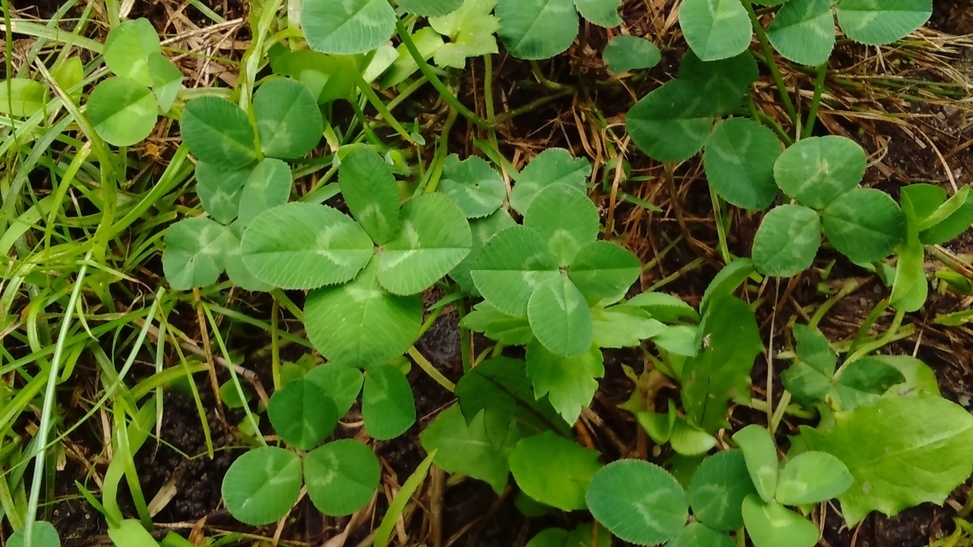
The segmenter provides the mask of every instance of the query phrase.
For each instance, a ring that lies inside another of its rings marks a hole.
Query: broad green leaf
[[[733,547],[736,545],[731,537],[724,533],[718,532],[703,524],[695,523],[691,523],[682,529],[678,535],[666,544],[666,547]]]
[[[774,502],[765,502],[753,494],[744,499],[742,509],[747,531],[755,547],[779,547],[783,545],[790,547],[813,547],[818,543],[819,533],[817,526],[797,513],[789,510]]]
[[[465,0],[398,0],[397,4],[401,8],[411,13],[426,17],[438,17],[446,15],[460,8],[463,4]]]
[[[638,70],[652,68],[661,61],[661,53],[658,47],[652,42],[644,38],[628,35],[617,35],[609,41],[603,53],[604,60],[610,71],[617,74]]]
[[[622,0],[573,0],[577,10],[586,20],[597,25],[608,28],[618,26],[623,22],[618,12]]]
[[[837,356],[830,346],[826,338],[817,330],[801,324],[795,324],[793,328],[794,337],[797,341],[796,351],[799,359],[787,369],[781,373],[781,379],[784,386],[793,396],[795,401],[804,406],[812,406],[824,401],[832,388],[832,377],[835,371]]]
[[[366,373],[362,397],[362,413],[366,429],[371,436],[381,440],[392,439],[402,434],[415,422],[416,416],[415,402],[409,382],[400,369],[390,365],[377,365],[369,368]]]
[[[638,278],[641,272],[641,263],[634,254],[617,244],[605,241],[593,241],[579,249],[568,269],[568,276],[586,298],[609,299],[616,301],[623,296],[628,289]]]
[[[485,218],[473,219],[469,222],[472,235],[472,247],[469,254],[455,267],[449,272],[449,276],[468,294],[479,296],[470,272],[480,249],[496,234],[517,224],[505,209],[499,209]]]
[[[932,245],[941,244],[951,240],[970,229],[973,224],[973,193],[969,192],[971,186],[967,185],[951,197],[928,218],[926,222],[935,221],[931,226],[926,227],[920,226],[919,238],[922,243]],[[940,216],[940,212],[951,211],[944,217]]]
[[[881,398],[875,404],[861,407],[851,412],[835,413],[835,426],[826,432],[803,427],[793,442],[802,443],[812,450],[828,452],[845,463],[855,480],[854,484],[838,498],[847,524],[851,527],[874,509],[892,517],[903,509],[927,502],[941,504],[953,489],[968,479],[973,470],[969,447],[973,445],[973,416],[964,408],[942,398],[928,395]]]
[[[321,139],[323,131],[323,120],[315,98],[306,85],[299,81],[283,77],[270,80],[259,87],[253,98],[253,110],[262,151],[267,156],[285,159],[301,158],[314,149]]]
[[[656,336],[669,327],[655,319],[645,310],[630,304],[622,304],[606,308],[597,307],[591,309],[595,346],[603,348],[611,348],[638,347],[642,341]]]
[[[224,269],[227,241],[226,236],[228,232],[227,228],[207,218],[198,217],[181,220],[166,229],[165,248],[162,259],[165,276],[173,290],[186,290],[196,287],[204,287],[215,283]]]
[[[668,81],[642,99],[631,108],[626,117],[626,127],[637,147],[653,159],[664,162],[676,162],[688,159],[700,151],[705,143],[714,122],[714,116],[705,96],[701,95],[697,85],[680,79]]]
[[[707,139],[703,158],[707,181],[728,203],[751,210],[764,210],[772,204],[779,190],[774,178],[774,165],[781,152],[780,142],[771,130],[748,118],[733,118],[720,123]]]
[[[542,152],[532,159],[522,172],[514,176],[516,183],[511,191],[510,202],[512,208],[525,216],[538,193],[547,186],[558,184],[566,184],[585,192],[585,184],[591,173],[591,164],[586,158],[574,158],[569,151],[561,148],[552,148]]]
[[[917,209],[918,228],[921,231],[926,231],[945,221],[963,208],[969,201],[971,186],[965,185],[946,201],[945,196],[945,190],[937,186],[921,184],[914,184],[902,189],[903,193],[908,195],[912,199],[916,198],[917,192],[906,192],[914,187],[922,188],[931,186],[941,192],[935,198],[941,198],[931,202],[923,203],[922,215]],[[968,227],[964,226],[962,230],[958,231],[954,236]]]
[[[602,466],[598,461],[599,452],[585,448],[551,431],[545,431],[538,435],[521,439],[510,454],[509,462],[512,473],[519,487],[530,497],[540,502],[565,511],[585,509],[585,493],[591,480]]]
[[[465,68],[467,58],[498,53],[498,47],[495,33],[501,28],[498,18],[492,14],[496,4],[496,0],[466,0],[458,10],[441,17],[431,17],[428,22],[434,30],[441,34],[449,37],[450,41],[442,45],[435,52],[434,62],[441,67]]]
[[[846,491],[852,484],[854,480],[844,463],[833,455],[823,452],[810,451],[800,454],[790,461],[781,469],[775,493],[776,501],[783,505],[799,505],[816,504],[836,497]]]
[[[105,62],[115,75],[133,80],[147,87],[153,85],[148,59],[151,54],[161,54],[161,44],[155,29],[146,18],[124,21],[112,28],[105,40],[105,50],[104,54]]]
[[[150,533],[146,529],[140,521],[133,519],[125,519],[120,522],[117,527],[109,527],[108,536],[112,543],[119,547],[157,547],[160,545]],[[32,544],[35,547],[39,546],[36,542]]]
[[[31,542],[34,547],[61,547],[61,542],[57,530],[50,522],[44,521],[35,521],[31,535]],[[22,527],[8,537],[6,545],[9,547],[24,547],[26,544],[26,535],[25,531]],[[136,524],[141,527],[140,523]]]
[[[332,399],[336,407],[337,415],[340,417],[345,415],[357,399],[364,381],[364,376],[361,371],[356,368],[332,363],[327,363],[313,368],[305,375],[304,379],[317,385],[328,397]]]
[[[837,6],[836,12],[839,25],[847,37],[857,42],[875,46],[889,44],[910,34],[928,21],[932,14],[932,2],[928,0],[884,0],[880,2],[873,0],[842,0]]]
[[[620,460],[605,466],[592,478],[586,497],[587,506],[597,521],[605,526],[616,536],[627,542],[644,545],[666,542],[678,535],[685,525],[689,515],[685,492],[673,476],[663,469],[651,463],[639,460]]]
[[[679,10],[679,22],[688,43],[699,58],[704,61],[713,61],[735,56],[745,51],[749,47],[752,36],[751,24],[747,12],[738,0],[684,0]]]
[[[301,468],[301,461],[296,454],[282,448],[266,446],[248,452],[237,458],[227,471],[222,484],[222,496],[226,507],[234,518],[246,524],[257,526],[273,523],[283,517],[297,502],[302,483]]]
[[[304,476],[308,495],[315,507],[323,513],[330,516],[343,516],[352,514],[369,502],[377,489],[381,476],[380,464],[374,453],[368,446],[351,439],[342,439],[325,445],[307,453],[304,462]]]
[[[237,383],[230,379],[220,385],[218,391],[220,402],[229,409],[242,409],[253,397],[252,390],[248,390],[246,384],[240,384],[244,388],[242,397],[237,387]]]
[[[240,222],[234,222],[230,227],[225,250],[225,266],[228,277],[233,284],[245,290],[253,292],[267,292],[273,289],[273,286],[256,278],[243,263],[240,237],[245,228]]]
[[[536,535],[527,543],[526,547],[565,547],[568,545],[573,545],[568,543],[569,539],[569,532],[561,528],[549,528],[542,531]]]
[[[765,428],[755,425],[748,425],[731,436],[743,452],[747,469],[757,492],[763,500],[769,502],[773,499],[777,487],[778,471],[778,464],[777,451],[773,439],[770,434]]]
[[[165,113],[169,112],[180,90],[183,77],[182,72],[161,53],[151,53],[148,58],[148,66],[152,82],[151,86],[161,110]]]
[[[460,207],[468,218],[480,218],[489,215],[501,207],[506,196],[506,187],[502,177],[484,160],[478,157],[473,157],[460,161],[457,155],[453,154],[447,157],[443,170],[442,178],[439,183],[438,189],[454,200]]]
[[[688,423],[683,417],[677,417],[674,421],[672,430],[669,441],[672,447],[678,454],[686,456],[697,456],[702,455],[710,451],[716,444],[716,439],[701,428]],[[670,408],[670,413],[674,415],[676,410]]]
[[[396,47],[397,56],[390,67],[383,74],[380,84],[380,88],[387,88],[399,85],[418,71],[418,65],[403,43]],[[439,32],[430,26],[421,28],[412,33],[411,37],[422,59],[428,61],[446,45]],[[491,35],[495,44],[496,39]]]
[[[592,348],[577,357],[564,358],[551,352],[535,340],[528,345],[526,360],[527,373],[533,385],[536,399],[540,399],[547,395],[552,405],[568,425],[573,425],[577,420],[582,410],[590,404],[598,385],[597,379],[604,376],[603,356],[599,348]]]
[[[401,222],[398,236],[383,247],[377,259],[378,264],[377,277],[380,284],[387,290],[395,294],[408,295],[422,292],[443,277],[466,257],[472,245],[472,236],[466,217],[458,206],[446,194],[430,193],[414,198],[401,209]]]
[[[487,432],[484,419],[485,411],[481,411],[468,423],[464,417],[459,405],[453,405],[441,414],[420,433],[420,440],[424,449],[430,453],[437,451],[434,461],[437,466],[450,473],[459,473],[487,482],[497,494],[501,494],[508,481],[509,471],[508,458],[520,436],[517,424],[513,422],[499,445],[494,445]]]
[[[535,338],[527,317],[521,316],[516,317],[505,314],[486,302],[481,302],[475,306],[473,310],[466,314],[460,322],[460,327],[482,333],[487,337],[506,345],[526,345]]]
[[[896,391],[902,396],[918,393],[941,396],[937,378],[935,372],[927,365],[918,359],[910,356],[900,355],[893,356],[887,355],[876,355],[868,358],[880,361],[894,367],[902,373],[904,380],[898,387]]]
[[[224,224],[229,224],[238,216],[241,194],[250,174],[250,170],[226,170],[218,168],[204,162],[199,162],[196,167],[196,191],[206,212],[214,219]]]
[[[359,58],[354,56],[338,56],[326,55],[317,51],[300,50],[287,52],[278,56],[271,56],[271,66],[275,74],[287,75],[297,79],[305,84],[318,103],[329,104],[339,99],[354,100],[358,93],[357,78],[361,73]]]
[[[749,394],[750,374],[756,356],[764,350],[755,318],[748,305],[737,298],[726,296],[711,303],[703,319],[702,332],[705,349],[695,356],[688,359],[684,365],[682,399],[688,421],[710,433],[726,425],[727,402],[733,396]]]
[[[256,135],[245,112],[235,104],[225,99],[216,97],[200,97],[187,102],[183,112],[181,123],[182,136],[191,153],[202,162],[210,163],[214,167],[225,170],[243,169],[253,163],[257,158],[255,147]]]
[[[937,210],[946,200],[946,191],[941,187],[933,184],[925,183],[913,183],[901,188],[901,194],[904,199],[906,195],[913,206],[917,222],[922,223],[937,211]]]
[[[612,547],[612,535],[600,525],[596,531],[592,523],[587,523],[579,526],[570,532],[561,528],[547,528],[536,535],[527,543],[526,547]]]
[[[308,43],[312,49],[323,53],[347,55],[366,53],[379,47],[389,40],[395,29],[396,15],[390,4],[385,0],[304,0],[301,11],[301,25]]]
[[[804,138],[783,152],[774,164],[774,173],[777,183],[784,192],[801,204],[814,209],[822,209],[833,203],[859,184],[866,169],[866,154],[858,144],[846,138],[837,136]]]
[[[678,416],[673,403],[670,403],[669,411],[665,413],[659,413],[643,411],[636,412],[637,421],[653,441],[660,445],[669,442]]]
[[[551,352],[562,357],[577,357],[589,350],[593,342],[593,327],[590,310],[584,296],[566,276],[556,275],[550,277],[533,291],[528,302],[527,313],[532,330],[538,341]]]
[[[149,136],[157,121],[158,105],[150,89],[132,80],[120,77],[107,79],[96,86],[91,92],[87,105],[87,115],[99,136],[113,146],[129,146],[140,142]]]
[[[638,307],[648,312],[652,318],[665,323],[675,323],[683,321],[699,322],[699,313],[688,304],[676,296],[667,293],[653,292],[643,292],[628,300],[626,304]]]
[[[277,206],[287,203],[293,183],[291,171],[287,164],[279,160],[271,158],[265,158],[252,169],[239,196],[239,212],[238,217],[243,226],[247,226],[252,220],[265,211]]]
[[[711,302],[717,301],[720,297],[731,294],[752,275],[755,270],[753,262],[747,258],[736,258],[721,269],[712,280],[704,292],[699,308],[701,314],[705,314]]]
[[[378,154],[370,149],[359,149],[350,153],[342,159],[339,169],[339,185],[344,199],[352,215],[364,229],[376,244],[383,245],[389,242],[399,230],[399,197],[398,188],[389,166]]]
[[[668,328],[656,336],[652,337],[652,341],[658,346],[666,351],[679,356],[692,357],[698,354],[699,349],[698,336],[698,327],[687,325],[676,325]]]
[[[769,41],[781,55],[791,61],[801,64],[815,66],[825,63],[830,55],[835,43],[834,17],[828,0],[791,0],[780,8],[767,31]]]
[[[796,352],[799,359],[807,363],[829,377],[834,373],[837,357],[828,340],[818,329],[801,324],[795,324],[792,330],[797,343]]]
[[[701,60],[690,50],[685,55],[680,65],[678,79],[693,84],[692,95],[703,97],[702,109],[715,117],[731,114],[739,109],[747,96],[749,87],[759,78],[759,71],[754,57],[747,51],[736,56],[716,61],[705,62]]]
[[[501,27],[498,33],[510,54],[519,59],[545,59],[563,52],[572,44],[578,32],[579,24],[579,17],[572,0],[538,0],[534,2],[525,2],[521,0],[497,0],[496,14],[500,20]]]
[[[844,367],[835,384],[835,390],[836,398],[842,410],[853,410],[858,407],[874,403],[892,387],[901,383],[905,380],[904,375],[895,367],[875,358],[866,357],[848,364]]]
[[[817,212],[807,207],[799,205],[780,205],[765,215],[753,239],[752,257],[758,271],[763,274],[778,277],[789,277],[799,274],[811,266],[820,246],[821,236],[821,225]]]
[[[741,450],[725,450],[707,459],[699,466],[690,483],[688,490],[688,499],[694,515],[698,520],[709,527],[723,531],[732,531],[740,529],[743,525],[741,507],[744,497],[757,493],[749,475],[744,455]]]
[[[368,263],[374,253],[372,243],[360,226],[339,211],[326,206],[308,203],[294,202],[278,206],[261,213],[249,225],[242,238],[241,247],[244,264],[259,279],[274,286],[289,289],[308,289],[350,281]]]
[[[501,312],[513,316],[526,316],[529,300],[535,289],[554,277],[559,277],[558,267],[545,242],[534,230],[523,226],[515,226],[499,232],[479,251],[471,268],[471,274],[476,287],[487,301]]]
[[[888,194],[876,189],[856,188],[826,208],[822,215],[822,224],[829,241],[837,250],[853,261],[863,263],[875,262],[890,255],[897,246],[905,240],[906,226],[904,214]]]
[[[286,443],[300,450],[309,450],[325,439],[334,429],[339,418],[334,401],[314,383],[303,379],[288,383],[271,396],[267,410],[270,421],[275,430]]]
[[[84,68],[80,57],[75,56],[63,59],[55,66],[51,72],[54,79],[58,86],[77,104],[82,94],[82,85],[84,77]],[[6,92],[6,86],[4,81],[0,86],[0,98],[3,98]],[[6,101],[0,101],[0,112],[7,108]]]
[[[557,259],[560,266],[564,267],[571,263],[580,248],[597,237],[600,224],[600,218],[596,207],[583,191],[564,184],[555,184],[546,187],[537,193],[524,217],[524,225],[536,231],[540,237],[546,241],[551,252]]]
[[[376,268],[373,262],[350,283],[334,287],[326,287],[309,293],[305,306],[305,325],[308,337],[317,349],[330,361],[365,368],[383,365],[406,352],[418,337],[423,308],[421,296],[406,297],[389,294],[380,287],[376,279]]]
[[[43,109],[48,98],[47,87],[38,81],[26,78],[14,78],[7,80],[0,80],[0,114],[18,117],[28,117]],[[10,88],[8,93],[8,84]]]

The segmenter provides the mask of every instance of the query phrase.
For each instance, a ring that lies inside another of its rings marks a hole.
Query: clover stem
[[[775,294],[774,303],[771,312],[770,330],[768,344],[767,354],[766,394],[768,423],[768,427],[771,427],[770,432],[772,437],[774,432],[773,426],[775,413],[773,398],[774,352],[774,336],[776,324],[776,315],[778,307],[779,299],[780,277],[775,277]],[[781,403],[785,402],[782,399]]]
[[[495,123],[498,124],[534,110],[545,104],[574,93],[574,89],[565,89],[553,95],[539,98],[525,105],[502,113],[496,117]]]
[[[724,222],[723,209],[723,202],[716,192],[712,185],[708,185],[714,213],[715,221],[718,237],[718,245],[720,253],[724,263],[730,263],[734,258],[728,248],[726,232],[727,228]]]
[[[415,141],[409,133],[394,117],[388,108],[374,90],[369,83],[365,81],[361,74],[357,72],[353,72],[357,78],[356,82],[360,90],[385,121],[401,136],[409,143],[414,143]]]
[[[801,130],[800,138],[805,139],[811,136],[812,131],[816,121],[826,80],[827,70],[827,61],[818,67],[812,99],[809,109],[806,121]]]
[[[464,105],[447,87],[435,73],[425,60],[401,21],[396,21],[396,31],[402,42],[418,66],[419,70],[440,94],[445,101],[467,119],[476,125],[480,127],[489,129],[493,124],[477,115]]]
[[[539,65],[536,60],[530,60],[529,62],[533,73],[535,77],[541,85],[548,89],[556,91],[568,89],[573,89],[571,86],[552,81],[545,77],[540,69]]]
[[[782,420],[787,408],[791,401],[791,393],[785,390],[782,395],[780,400],[773,414],[768,426],[770,434],[773,436]]]
[[[792,145],[794,143],[794,139],[789,136],[777,122],[765,113],[757,108],[757,107],[752,95],[748,97],[749,99],[749,110],[752,118],[774,131],[778,138],[788,146]]]
[[[789,95],[778,66],[775,60],[773,50],[769,42],[766,32],[760,23],[759,19],[754,10],[752,0],[745,0],[743,3],[747,11],[756,35],[763,51],[766,63],[770,70],[782,100],[783,106],[791,119],[792,123],[796,126],[799,120],[794,104]]]
[[[408,351],[408,354],[413,360],[428,376],[434,380],[444,388],[451,393],[455,391],[455,384],[448,379],[427,359],[419,351],[415,346],[411,346]]]
[[[484,70],[483,80],[484,94],[484,104],[487,121],[492,125],[494,124],[495,110],[493,91],[493,83],[492,54],[487,54],[483,56]],[[495,139],[495,134],[491,127],[490,131]]]
[[[841,300],[858,289],[861,285],[861,281],[857,279],[852,279],[843,285],[839,291],[832,296],[819,307],[812,316],[808,324],[809,327],[816,328],[827,312],[836,304]]]
[[[902,323],[905,313],[902,309],[897,310],[889,329],[881,336],[869,343],[861,345],[850,357],[848,357],[836,373],[837,375],[850,364],[872,352],[896,340],[911,336],[915,329],[915,325],[908,325],[902,329]]]
[[[272,378],[275,391],[281,388],[281,367],[279,347],[278,326],[278,318],[280,307],[279,302],[275,299],[272,304],[271,323],[271,360]]]

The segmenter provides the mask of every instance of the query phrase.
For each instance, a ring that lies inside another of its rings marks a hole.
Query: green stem
[[[892,323],[884,335],[870,343],[862,345],[857,351],[847,358],[841,367],[842,370],[850,364],[872,352],[896,340],[910,336],[915,330],[915,326],[911,324],[902,329],[901,326],[905,313],[903,310],[897,310]],[[840,368],[836,375],[840,374]]]
[[[809,322],[808,326],[815,329],[827,312],[838,302],[859,288],[861,283],[858,279],[853,279],[844,284],[838,292],[831,297],[818,308],[812,316]]]
[[[405,27],[401,21],[396,21],[396,31],[402,42],[418,66],[419,70],[440,94],[445,101],[467,119],[476,125],[483,128],[490,128],[493,124],[477,115],[464,105],[457,98],[438,77],[425,60]]]
[[[729,251],[728,246],[726,232],[727,228],[724,223],[723,211],[724,211],[723,203],[713,187],[709,184],[709,191],[712,202],[718,237],[718,246],[723,260],[725,264],[729,264],[734,257]]]
[[[808,113],[807,119],[801,131],[801,138],[804,139],[810,137],[815,123],[820,105],[821,99],[825,86],[827,71],[827,64],[826,62],[821,65],[818,68],[812,100]]]
[[[369,102],[376,110],[381,118],[385,120],[393,129],[409,143],[416,143],[411,135],[394,117],[388,108],[374,90],[369,83],[365,81],[361,74],[353,71],[357,80],[356,82],[360,90]],[[366,125],[363,121],[363,126]]]
[[[533,73],[538,82],[546,88],[551,90],[558,91],[568,89],[573,89],[571,86],[552,81],[544,76],[536,60],[530,60],[529,62]]]
[[[452,394],[455,389],[455,384],[448,379],[427,359],[413,346],[408,349],[408,354],[424,372]]]
[[[799,117],[797,113],[794,105],[788,93],[778,66],[775,60],[774,54],[766,33],[761,24],[753,8],[752,0],[744,0],[743,4],[748,13],[755,33],[761,46],[767,64],[770,70],[781,97],[783,106],[791,119],[792,123],[796,126],[799,121]]]
[[[786,146],[792,145],[794,141],[775,120],[762,111],[758,109],[752,95],[748,95],[749,101],[748,107],[752,118],[767,127],[771,129]]]
[[[574,93],[574,89],[565,89],[553,95],[539,98],[525,105],[502,113],[496,117],[495,123],[498,125],[503,122],[514,118],[525,113],[530,112],[548,103]]]

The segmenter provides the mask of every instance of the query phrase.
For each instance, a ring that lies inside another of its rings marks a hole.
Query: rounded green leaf
[[[344,439],[327,444],[308,453],[304,461],[304,477],[308,495],[315,507],[323,513],[330,516],[343,516],[352,514],[369,502],[379,484],[381,473],[379,461],[372,450],[367,446],[352,439]]]
[[[271,158],[264,158],[251,171],[247,180],[240,194],[239,203],[239,220],[244,227],[260,214],[274,207],[287,203],[292,188],[293,180],[289,166],[282,161]]]
[[[308,289],[349,281],[370,261],[374,251],[373,244],[361,227],[342,213],[329,207],[315,204],[294,202],[272,208],[258,215],[247,228],[240,243],[244,264],[257,278],[276,287],[291,289]]]
[[[246,113],[235,104],[225,99],[216,97],[200,97],[186,103],[181,122],[182,137],[192,154],[202,162],[210,163],[215,167],[228,170],[246,168],[258,158],[255,149],[255,134]]]
[[[686,526],[677,536],[666,544],[666,547],[733,547],[736,545],[731,537],[724,533],[718,532],[703,524],[695,523],[691,523]]]
[[[356,401],[361,390],[364,379],[362,372],[356,368],[333,363],[316,366],[305,375],[304,379],[315,384],[325,392],[334,402],[339,417],[344,416]]]
[[[835,386],[836,402],[841,410],[850,411],[862,406],[874,403],[891,388],[906,381],[903,373],[896,367],[873,357],[867,357],[852,362],[843,367]]]
[[[422,431],[420,438],[423,448],[429,453],[436,451],[434,463],[446,472],[463,474],[487,482],[498,495],[502,493],[508,482],[509,472],[508,456],[519,436],[518,425],[507,423],[508,427],[499,443],[494,443],[490,438],[485,421],[486,411],[480,411],[468,422],[464,416],[459,405],[453,405],[440,414]]]
[[[392,439],[402,434],[415,422],[416,416],[415,404],[410,384],[400,369],[390,364],[370,367],[366,372],[362,398],[362,413],[366,429],[371,436],[381,440]]]
[[[129,146],[137,143],[148,137],[155,125],[157,119],[158,107],[156,100],[149,88],[133,80],[122,78],[109,78],[96,86],[90,95],[87,105],[87,114],[97,134],[110,144],[117,146]]]
[[[471,268],[471,274],[476,287],[487,301],[496,308],[507,315],[519,317],[527,315],[528,302],[533,291],[547,280],[558,275],[558,267],[545,242],[534,230],[523,226],[515,226],[497,233],[478,253]]]
[[[677,79],[668,82],[642,99],[631,108],[626,117],[626,127],[637,147],[653,159],[664,162],[676,162],[688,159],[700,151],[705,143],[714,122],[714,115],[704,95],[700,94],[697,85],[688,81]]]
[[[798,205],[782,205],[771,210],[764,218],[754,238],[752,253],[753,260],[758,270],[763,274],[778,277],[788,277],[796,275],[810,267],[815,257],[820,244],[821,225],[817,213],[812,209]]]
[[[904,215],[899,207],[889,195],[877,189],[856,188],[826,208],[822,215],[824,231],[832,245],[840,252],[855,262],[866,263],[877,261],[890,255],[905,238],[906,226]]]
[[[757,425],[749,425],[731,436],[743,452],[745,458],[747,469],[760,498],[768,502],[772,500],[776,489],[778,472],[777,452],[772,438],[766,429]]]
[[[740,108],[748,94],[748,89],[759,78],[759,70],[754,56],[747,52],[722,60],[705,62],[699,59],[690,49],[684,57],[679,67],[678,79],[692,84],[692,89],[685,88],[694,97],[698,97],[702,100],[699,107],[700,111],[715,116],[722,116],[732,114]]]
[[[749,118],[733,118],[720,123],[710,135],[706,143],[704,155],[704,165],[708,182],[728,203],[751,210],[761,210],[771,206],[779,190],[774,178],[774,165],[781,152],[781,145],[774,132]]]
[[[147,87],[154,84],[148,61],[150,54],[161,54],[161,46],[157,31],[145,17],[133,20],[124,21],[111,29],[105,41],[105,49],[104,54],[105,62],[115,75],[133,80]]]
[[[765,502],[755,495],[745,498],[742,508],[747,531],[755,547],[779,547],[783,545],[790,547],[813,547],[818,543],[819,533],[816,525],[800,515],[773,502]]]
[[[236,218],[239,212],[241,195],[245,184],[250,176],[250,171],[245,169],[239,170],[226,170],[218,168],[204,162],[199,162],[196,166],[196,191],[202,203],[204,210],[214,219],[224,224],[228,224]]]
[[[574,0],[574,3],[579,13],[587,20],[597,25],[608,28],[618,26],[623,22],[618,12],[622,0]]]
[[[743,499],[748,495],[757,493],[748,472],[745,458],[742,450],[728,450],[720,452],[704,461],[697,469],[690,483],[688,491],[689,502],[697,519],[711,528],[723,531],[732,531],[743,527],[743,519],[741,510]]]
[[[268,417],[275,430],[285,442],[300,450],[308,450],[323,441],[335,428],[338,418],[335,403],[315,383],[302,379],[290,382],[273,393],[268,405]]]
[[[27,78],[12,78],[8,80],[0,80],[0,114],[21,117],[28,117],[43,109],[48,97],[47,88],[43,83]],[[8,93],[8,84],[10,87]]]
[[[768,39],[777,51],[788,60],[801,64],[815,66],[825,63],[830,55],[835,43],[834,19],[829,0],[791,0],[780,8],[767,31]]]
[[[526,547],[565,547],[569,539],[569,532],[561,528],[549,528],[542,531],[536,535],[527,543]]]
[[[183,76],[182,71],[160,53],[151,53],[148,58],[148,63],[152,84],[151,84],[160,108],[164,112],[169,112],[181,88]]]
[[[615,535],[628,542],[643,545],[666,542],[678,535],[686,524],[688,509],[685,492],[673,476],[659,466],[640,460],[620,460],[606,466],[591,480],[586,497],[587,505],[594,517]]]
[[[499,209],[485,218],[473,219],[469,222],[472,235],[472,247],[470,253],[455,267],[449,272],[449,276],[455,281],[465,293],[479,296],[479,292],[475,288],[470,270],[479,251],[494,235],[517,224],[505,209]]]
[[[811,451],[800,454],[786,464],[780,472],[775,497],[777,502],[783,505],[795,505],[816,504],[839,496],[853,484],[854,479],[843,462],[834,456],[824,452]]]
[[[585,508],[585,493],[592,479],[602,466],[598,459],[600,455],[597,451],[585,448],[551,431],[546,431],[540,434],[520,440],[510,455],[509,461],[512,474],[521,490],[535,500],[565,511],[579,510]]]
[[[461,162],[456,154],[447,157],[443,170],[443,174],[438,186],[439,190],[453,199],[460,207],[468,218],[480,218],[489,215],[501,207],[506,196],[506,186],[502,177],[484,159],[477,157],[471,157]]]
[[[224,269],[227,244],[228,229],[208,218],[199,217],[181,220],[167,228],[165,238],[165,248],[162,259],[164,273],[171,287],[175,290],[187,290],[194,287],[204,287],[215,283]]]
[[[376,49],[389,40],[395,29],[396,15],[390,4],[385,0],[304,0],[301,11],[301,25],[308,43],[312,49],[325,53],[346,55],[364,53]]]
[[[551,252],[563,268],[571,263],[579,249],[597,238],[600,225],[600,218],[596,207],[583,191],[564,184],[555,184],[546,187],[536,195],[524,217],[524,225],[534,230],[546,241]]]
[[[521,59],[545,59],[563,52],[572,44],[578,32],[579,24],[579,17],[572,0],[540,0],[529,2],[521,0],[497,0],[495,13],[500,20],[501,28],[498,34],[509,52],[515,57]]]
[[[523,215],[527,213],[537,194],[543,189],[551,185],[564,184],[572,186],[585,192],[585,184],[591,173],[591,164],[586,158],[575,158],[569,151],[562,148],[551,148],[542,152],[532,159],[522,172],[513,176],[516,182],[511,192],[510,201],[512,208]]]
[[[837,6],[836,12],[839,25],[846,36],[854,41],[875,46],[889,44],[906,36],[916,30],[928,21],[932,14],[933,7],[931,0],[885,0],[879,3],[872,0],[842,0]]]
[[[398,0],[397,3],[399,7],[411,13],[426,17],[441,17],[453,12],[460,8],[463,4],[463,0]]]
[[[567,277],[559,275],[550,278],[534,290],[528,302],[528,318],[534,334],[544,347],[556,355],[567,358],[579,356],[590,349],[594,339],[591,313],[584,296]]]
[[[568,276],[585,297],[599,299],[620,299],[628,289],[638,278],[641,272],[641,262],[634,254],[617,244],[606,241],[593,241],[579,249],[568,269]]]
[[[822,209],[835,201],[860,183],[866,168],[866,154],[858,144],[847,138],[835,136],[805,138],[785,150],[777,160],[774,166],[774,175],[779,186],[785,193],[803,205],[816,209]]]
[[[423,308],[421,296],[397,296],[386,292],[378,285],[375,274],[376,268],[373,261],[350,283],[338,286],[319,289],[309,294],[305,306],[305,325],[308,337],[313,344],[329,361],[364,368],[382,365],[405,353],[418,337]]]
[[[399,193],[394,177],[389,166],[377,153],[370,149],[360,149],[351,152],[341,160],[339,171],[339,185],[344,199],[351,213],[376,244],[383,245],[393,238],[399,229]]]
[[[428,193],[415,198],[403,207],[401,213],[402,218],[398,236],[383,247],[378,258],[378,281],[387,290],[395,294],[407,295],[422,292],[443,277],[466,257],[472,247],[472,235],[464,213],[447,195],[436,193]]]
[[[239,222],[235,222],[229,226],[230,232],[227,238],[227,249],[225,259],[225,267],[230,281],[235,285],[245,290],[255,292],[266,292],[272,290],[273,286],[257,279],[245,266],[242,259],[240,237],[245,229]]]
[[[752,36],[751,24],[747,12],[738,0],[684,0],[679,10],[679,22],[688,43],[699,58],[704,61],[713,61],[735,56],[743,52],[749,47]]]
[[[31,544],[35,547],[61,547],[60,539],[56,529],[50,522],[44,521],[35,521],[31,535]],[[26,544],[26,534],[23,527],[9,536],[6,545],[9,547],[24,547]]]
[[[246,453],[237,459],[227,471],[222,484],[222,494],[225,505],[233,517],[246,524],[257,526],[273,523],[283,517],[297,502],[302,483],[301,470],[301,462],[297,455],[282,448],[265,446]]]
[[[658,64],[661,60],[661,53],[658,47],[652,42],[646,39],[629,35],[619,35],[609,41],[603,53],[604,60],[610,71],[617,74],[642,69],[648,69]]]
[[[253,109],[262,151],[265,155],[278,158],[289,159],[301,158],[316,147],[321,138],[323,131],[323,119],[314,97],[306,85],[299,81],[287,78],[276,78],[260,86],[253,97]]]

